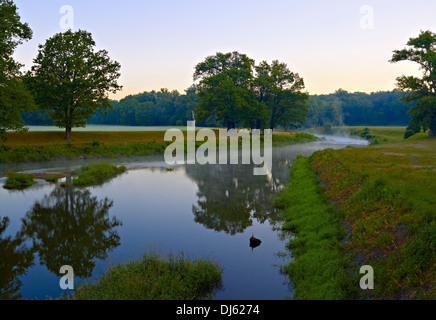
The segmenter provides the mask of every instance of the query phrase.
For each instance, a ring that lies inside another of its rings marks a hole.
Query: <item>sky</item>
[[[84,30],[92,33],[97,50],[104,49],[108,51],[110,58],[121,63],[121,75],[119,83],[124,89],[116,94],[111,94],[110,98],[119,100],[128,95],[165,88],[182,92],[192,85],[195,66],[209,56],[217,53],[238,51],[247,55],[256,62],[278,60],[287,64],[290,70],[299,74],[304,80],[307,91],[311,94],[331,94],[340,88],[352,92],[371,92],[395,89],[396,78],[401,75],[419,75],[420,71],[413,62],[389,63],[393,50],[404,49],[409,38],[418,36],[421,30],[436,32],[436,0],[379,0],[375,1],[343,0],[164,0],[91,0],[15,0],[22,21],[27,22],[33,31],[33,39],[18,47],[13,57],[25,66],[23,70],[30,68],[37,53],[39,44],[44,44],[48,38],[71,27],[73,31]]]

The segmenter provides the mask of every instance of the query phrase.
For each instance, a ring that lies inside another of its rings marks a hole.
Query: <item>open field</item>
[[[63,132],[55,131],[43,132],[37,131],[22,133],[9,133],[7,142],[0,143],[0,162],[12,162],[43,161],[55,159],[103,158],[112,158],[122,156],[141,156],[153,154],[163,154],[166,148],[171,142],[164,142],[165,131],[108,131],[104,132],[98,131],[87,131],[73,132],[71,141],[65,141]],[[277,145],[307,142],[318,140],[317,138],[307,133],[287,132],[281,131],[273,134],[273,144]],[[219,136],[218,129],[213,129],[217,137]],[[187,137],[186,131],[182,131],[186,141]],[[196,141],[197,146],[204,143],[200,141]]]
[[[372,143],[375,144],[391,143],[404,141],[404,135],[407,127],[382,127],[368,126],[370,127],[364,126],[348,126],[343,128],[349,131],[353,135],[358,135],[366,129],[370,130],[369,131],[369,135],[372,136]],[[411,140],[421,139],[427,137],[428,137],[428,133],[418,133],[408,139]]]
[[[85,132],[83,131],[73,132],[71,141],[69,142],[73,145],[83,145],[90,144],[97,142],[110,145],[112,144],[135,143],[160,142],[164,142],[164,137],[165,131],[93,131]],[[56,131],[44,131],[38,132],[33,132],[19,133],[13,132],[8,134],[8,139],[3,146],[15,148],[18,147],[41,146],[57,146],[66,145],[68,142],[64,139],[65,133]]]
[[[300,158],[292,170],[293,181],[278,199],[278,204],[284,208],[284,215],[288,222],[284,225],[296,238],[289,243],[296,254],[294,262],[288,268],[295,279],[290,278],[296,285],[296,297],[311,298],[311,293],[317,293],[316,299],[332,297],[331,286],[324,291],[315,290],[322,287],[322,273],[339,275],[325,283],[336,283],[336,296],[352,298],[399,299],[436,299],[436,139],[426,138],[360,148],[351,148],[319,151],[309,158]],[[374,268],[375,290],[365,291],[359,289],[360,265],[369,265]],[[297,196],[300,186],[311,187],[313,200],[308,202]],[[332,233],[327,233],[322,226],[317,232],[315,222],[323,217]],[[324,206],[318,206],[320,213],[315,217],[309,214],[313,203],[322,203],[324,198]],[[396,130],[379,129],[386,135],[395,136]],[[323,256],[332,257],[323,264],[318,259]],[[316,279],[312,288],[304,287],[311,281],[307,279]],[[338,246],[342,252],[343,261],[337,257]],[[318,271],[304,266],[321,266]],[[315,174],[318,179],[310,179],[310,174]],[[330,204],[336,208],[331,214]],[[319,235],[326,235],[313,242]],[[348,269],[344,276],[344,264]]]

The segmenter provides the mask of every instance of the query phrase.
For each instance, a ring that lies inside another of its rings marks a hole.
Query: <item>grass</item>
[[[275,206],[283,209],[283,215],[287,222],[283,226],[283,230],[292,233],[293,237],[286,246],[291,250],[294,260],[284,268],[294,287],[294,300],[310,300],[314,299],[325,300],[346,299],[348,294],[342,287],[346,277],[346,261],[343,256],[339,241],[346,235],[344,229],[339,222],[340,217],[328,200],[315,174],[311,169],[309,158],[299,157],[291,169],[291,183],[275,200]]]
[[[40,161],[44,161],[62,159],[95,159],[103,158],[107,159],[120,157],[141,156],[157,154],[163,154],[170,143],[164,141],[164,131],[148,131],[140,132],[136,131],[116,132],[100,132],[96,131],[84,132],[73,132],[72,139],[70,142],[64,141],[64,134],[61,132],[41,132],[9,133],[7,141],[0,145],[0,163],[10,163]],[[273,136],[273,145],[286,144],[313,141],[317,139],[309,134],[301,133],[279,132]],[[196,148],[204,143],[202,142],[196,142]],[[217,136],[218,138],[218,131],[214,130]],[[184,134],[186,139],[186,131]]]
[[[374,145],[378,144],[391,143],[401,142],[405,140],[404,135],[406,131],[406,127],[379,127],[371,126],[367,127],[361,126],[354,126],[350,127],[343,127],[346,129],[353,135],[354,135],[366,138],[372,142],[370,143]],[[428,132],[426,133],[418,133],[407,139],[408,140],[419,140],[428,137]],[[369,133],[367,135],[365,131]]]
[[[155,142],[159,143],[164,142],[164,131],[88,131],[78,131],[72,133],[72,138],[69,144],[73,146],[81,146],[97,144],[106,145],[112,145],[128,143],[131,144],[138,144],[151,142]],[[5,147],[15,148],[19,147],[44,146],[64,146],[69,143],[64,138],[65,132],[49,131],[35,132],[30,132],[20,133],[12,132],[8,133],[8,139],[4,144]]]
[[[347,227],[347,235],[344,239],[336,241],[350,265],[347,270],[348,280],[344,282],[346,292],[353,292],[347,289],[350,283],[352,288],[359,288],[359,265],[371,265],[375,270],[375,289],[368,292],[359,289],[356,297],[375,299],[436,299],[436,211],[436,140],[427,138],[419,140],[416,137],[399,143],[384,144],[362,148],[347,148],[339,150],[325,150],[317,152],[308,159],[312,173],[316,175],[322,185],[329,202],[336,207],[337,215],[342,215],[342,220],[337,221],[337,228]],[[312,245],[302,237],[301,232],[313,224],[309,209],[295,226],[297,243],[301,241],[302,249],[296,252],[310,253],[314,250]],[[314,270],[301,264],[302,278],[308,279],[315,278],[320,274]],[[298,185],[308,177],[294,175],[292,184]],[[292,199],[287,190],[282,196],[282,203],[291,203]],[[337,290],[344,290],[338,284]],[[331,227],[326,224],[326,231]],[[291,218],[290,223],[295,223]],[[294,263],[299,263],[297,258]]]
[[[107,163],[97,163],[95,164],[91,164],[87,166],[82,166],[81,168],[71,172],[71,175],[78,175],[78,177],[73,179],[73,185],[78,187],[82,187],[101,184],[114,177],[126,171],[126,167],[122,166],[118,167],[114,165]]]
[[[274,146],[290,144],[297,143],[301,143],[317,141],[319,139],[318,138],[308,133],[286,132],[277,131],[273,136],[272,141]]]
[[[165,256],[151,251],[140,260],[118,265],[111,267],[97,282],[81,285],[75,290],[73,299],[80,300],[197,300],[211,298],[221,287],[223,269],[214,262],[207,259],[190,260],[182,254],[175,256],[171,255]]]
[[[28,174],[10,173],[4,185],[3,186],[4,189],[13,190],[23,190],[35,184],[34,178],[32,174]]]

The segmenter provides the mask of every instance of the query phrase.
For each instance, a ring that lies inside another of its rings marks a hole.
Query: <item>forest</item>
[[[407,126],[410,120],[405,102],[400,99],[407,94],[398,90],[367,93],[358,92],[352,93],[339,89],[334,93],[326,95],[310,95],[307,103],[309,110],[304,128],[323,126],[324,127],[348,125],[353,126],[365,125],[372,126]],[[192,113],[196,108],[199,102],[196,86],[192,86],[182,94],[175,90],[162,89],[158,91],[145,92],[134,95],[130,95],[119,101],[111,101],[113,109],[106,114],[98,112],[88,120],[88,124],[118,125],[133,126],[184,126],[188,120],[192,120]],[[37,112],[29,112],[22,115],[26,125],[54,125],[47,112],[42,110]],[[219,127],[224,125],[214,115],[198,123],[199,126]]]

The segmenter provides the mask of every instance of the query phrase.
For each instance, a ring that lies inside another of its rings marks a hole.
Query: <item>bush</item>
[[[407,129],[404,135],[404,139],[407,139],[415,134],[416,133],[412,130],[408,129],[408,131]]]
[[[10,173],[3,187],[4,188],[10,190],[22,190],[27,188],[37,183],[34,180],[33,175],[29,174],[24,174]]]

